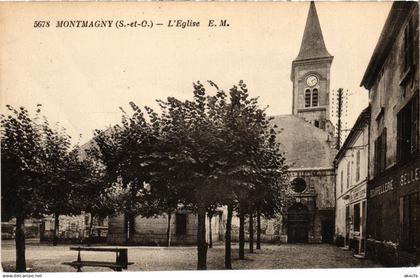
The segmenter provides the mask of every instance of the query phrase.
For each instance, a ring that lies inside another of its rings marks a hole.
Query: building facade
[[[170,225],[169,229],[170,237],[169,235],[170,245],[195,245],[197,236],[197,215],[185,210],[180,210],[170,216],[171,218],[168,224],[168,215],[164,214],[156,217],[147,218],[139,216],[135,217],[131,229],[129,226],[130,224],[124,215],[120,215],[110,218],[108,228],[107,242],[110,244],[148,245],[163,246],[167,246],[167,239],[168,225]],[[213,217],[206,219],[206,235],[208,243],[220,241],[224,239],[224,229],[226,220],[225,218],[226,214],[221,207]]]
[[[276,125],[283,128],[279,132],[279,143],[285,152],[286,160],[290,167],[288,172],[290,181],[290,186],[287,192],[287,206],[283,215],[281,228],[282,238],[288,243],[305,242],[332,242],[334,231],[334,174],[333,161],[335,154],[333,133],[334,129],[330,121],[329,95],[330,85],[330,69],[333,57],[326,49],[319,20],[314,2],[311,1],[298,57],[292,62],[291,79],[293,86],[293,93],[292,116],[278,117],[274,119]]]
[[[336,173],[336,200],[335,237],[336,244],[352,249],[357,254],[364,256],[365,252],[366,235],[367,203],[367,187],[368,167],[370,108],[368,106],[359,116],[342,146],[339,151],[335,159]]]
[[[334,233],[334,193],[335,173],[333,163],[336,152],[335,147],[334,128],[330,121],[329,110],[330,69],[333,58],[326,49],[315,4],[311,1],[309,9],[300,49],[297,58],[292,62],[291,79],[293,86],[293,94],[292,115],[274,116],[273,123],[277,128],[278,134],[277,138],[289,166],[288,174],[290,182],[287,192],[287,200],[283,213],[275,220],[275,224],[268,223],[267,227],[273,227],[262,234],[265,239],[275,239],[282,242],[295,243],[311,243],[332,242]]]
[[[87,241],[98,242],[105,242],[107,237],[108,227],[108,218],[102,219],[93,219],[89,213],[82,212],[80,215],[70,216],[63,215],[59,216],[59,224],[57,234],[57,238],[59,242],[72,243],[78,243]],[[40,241],[48,242],[52,242],[55,228],[55,220],[53,216],[45,216],[40,223]]]
[[[380,37],[363,78],[361,85],[368,89],[371,109],[369,164],[367,242],[367,255],[388,265],[406,266],[419,264],[420,244],[420,178],[419,145],[419,20],[418,2],[395,2],[392,7],[384,26]]]

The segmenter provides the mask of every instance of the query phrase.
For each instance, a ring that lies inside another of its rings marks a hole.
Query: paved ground
[[[361,260],[353,257],[351,251],[344,251],[332,245],[320,244],[284,244],[282,245],[263,245],[261,250],[255,250],[254,254],[246,253],[246,260],[238,260],[238,246],[233,244],[233,269],[279,269],[302,268],[350,268],[381,267],[368,260]],[[129,267],[129,271],[187,270],[196,270],[196,247],[190,247],[128,247],[129,261],[135,263]],[[69,246],[58,246],[54,247],[49,245],[29,244],[26,250],[27,263],[31,270],[37,272],[60,272],[75,271],[70,266],[61,265],[62,262],[76,260],[76,251],[69,251]],[[208,250],[208,269],[224,269],[224,246],[220,245]],[[1,259],[4,271],[14,271],[15,252],[13,244],[2,243]],[[82,254],[82,259],[115,261],[114,255],[106,253],[99,253],[87,252]],[[93,268],[85,268],[84,271],[109,271],[109,269]]]

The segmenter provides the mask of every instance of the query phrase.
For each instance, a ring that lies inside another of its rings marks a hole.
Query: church
[[[333,162],[336,154],[334,131],[334,127],[330,119],[330,68],[334,57],[327,51],[314,2],[311,1],[299,53],[292,63],[291,72],[291,80],[293,84],[293,93],[292,114],[275,116],[273,122],[278,128],[278,141],[283,152],[285,152],[286,162],[289,166],[288,172],[290,183],[287,193],[287,202],[283,213],[277,219],[264,221],[262,238],[271,241],[294,243],[311,243],[332,242],[334,233],[335,179],[335,174]]]
[[[326,49],[315,5],[311,1],[299,53],[292,63],[291,70],[291,80],[293,84],[293,92],[292,114],[275,116],[273,122],[277,127],[279,141],[281,149],[285,154],[290,182],[287,192],[287,200],[283,213],[274,219],[262,220],[261,231],[261,240],[267,242],[302,243],[311,243],[332,242],[334,233],[335,181],[335,173],[333,163],[336,153],[334,131],[334,127],[330,120],[330,105],[329,101],[330,81],[330,68],[334,57]],[[166,215],[151,219],[137,217],[131,225],[135,226],[133,235],[127,236],[127,221],[122,215],[110,218],[107,239],[108,243],[119,244],[126,242],[129,236],[131,244],[161,245],[165,243],[168,223],[170,226],[172,243],[181,245],[195,244],[196,238],[196,216],[187,211],[179,211],[170,218],[170,223]],[[207,221],[207,239],[211,237],[213,242],[223,240],[226,217],[225,209],[221,208],[216,216]],[[239,221],[235,216],[232,223],[232,239],[237,240]]]

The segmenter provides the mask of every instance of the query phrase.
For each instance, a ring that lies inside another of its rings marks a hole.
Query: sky
[[[33,111],[38,103],[43,104],[43,112],[51,122],[59,122],[73,138],[73,143],[84,143],[92,137],[94,129],[103,129],[121,120],[120,106],[127,109],[129,101],[134,101],[137,105],[157,108],[155,100],[173,96],[183,99],[192,97],[192,82],[212,80],[226,91],[241,79],[248,85],[250,96],[259,96],[261,105],[269,107],[267,111],[269,115],[290,114],[292,106],[292,83],[290,79],[291,63],[298,54],[309,7],[309,2],[183,3],[154,3],[0,3],[0,113],[5,111],[5,105],[24,106]],[[368,104],[368,92],[359,85],[376,44],[392,3],[388,2],[317,2],[316,6],[327,49],[334,57],[331,69],[331,95],[340,87],[350,92],[346,121],[349,129],[359,114]],[[55,28],[56,20],[123,20],[127,22],[144,19],[165,25],[148,28]],[[168,21],[177,19],[200,21],[200,28],[181,28],[167,27]],[[207,24],[209,19],[219,20],[226,19],[230,26],[209,28]],[[35,20],[50,21],[50,28],[33,28]]]

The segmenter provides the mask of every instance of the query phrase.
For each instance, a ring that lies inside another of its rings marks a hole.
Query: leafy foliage
[[[43,141],[42,127],[39,122],[40,106],[38,106],[36,115],[33,119],[27,110],[23,107],[16,109],[8,105],[9,115],[1,115],[1,149],[2,153],[1,157],[2,191],[2,220],[4,221],[17,216],[26,217],[39,216],[44,212],[45,208],[42,196],[44,192],[43,186],[46,173],[45,163],[46,159],[46,155]]]

